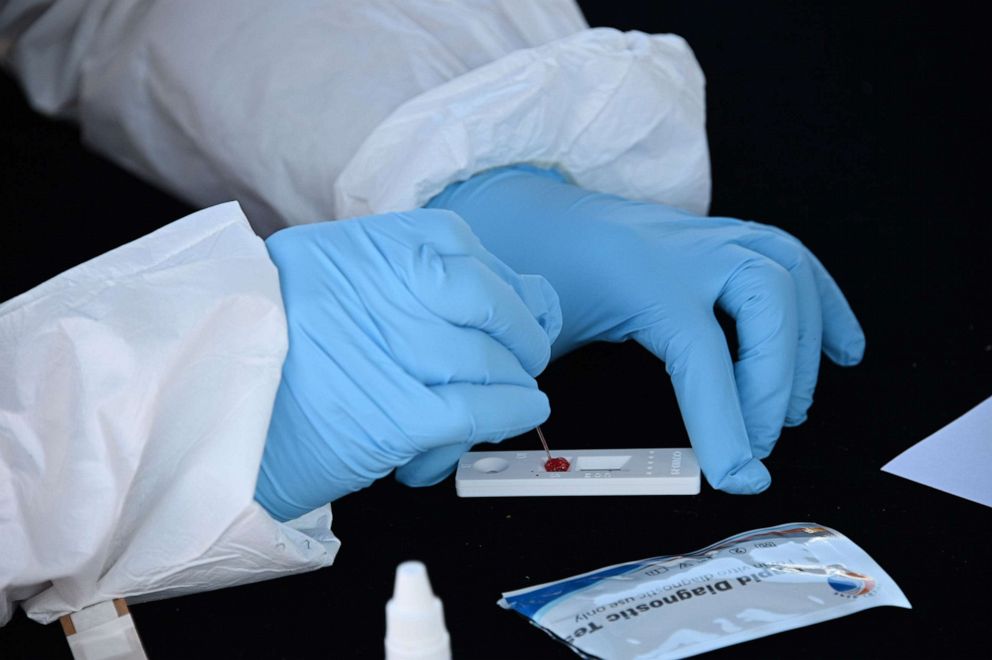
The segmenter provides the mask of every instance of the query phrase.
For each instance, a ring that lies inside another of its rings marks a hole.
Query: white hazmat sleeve
[[[704,106],[704,78],[690,50],[680,37],[588,28],[573,0],[464,0],[368,0],[364,2],[237,0],[116,0],[13,0],[0,15],[0,47],[37,108],[78,117],[85,141],[123,166],[201,207],[238,198],[256,230],[264,235],[285,225],[418,207],[449,183],[490,167],[520,162],[556,166],[584,186],[633,198],[657,200],[705,213],[710,189]]]
[[[201,591],[315,569],[330,564],[340,544],[329,531],[330,509],[321,509],[287,525],[276,523],[252,498],[287,341],[278,275],[261,240],[251,230],[236,202],[201,211],[68,271],[0,306],[0,626],[9,619],[18,600],[35,620],[48,622],[63,614],[114,597],[130,597],[132,602]]]

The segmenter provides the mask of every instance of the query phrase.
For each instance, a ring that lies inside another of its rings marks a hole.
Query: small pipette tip
[[[553,457],[550,452],[549,447],[539,424],[536,430],[548,458],[544,465],[545,471],[550,472],[567,472],[570,468],[570,464],[568,460],[562,457]]]
[[[539,424],[536,428],[537,433],[543,446],[544,450],[545,450],[549,461],[554,460],[550,452],[549,447],[542,431],[542,430]]]

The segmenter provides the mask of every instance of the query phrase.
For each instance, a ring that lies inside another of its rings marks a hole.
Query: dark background
[[[985,656],[992,525],[990,509],[878,471],[893,456],[992,395],[992,333],[986,153],[987,30],[977,16],[942,3],[891,5],[834,4],[653,2],[581,3],[591,24],[681,34],[690,42],[708,77],[708,121],[714,176],[713,213],[774,223],[798,235],[831,269],[862,321],[868,340],[865,362],[852,370],[825,364],[809,422],[786,432],[767,464],[775,479],[770,491],[755,497],[733,497],[708,489],[696,497],[457,499],[452,481],[414,492],[387,480],[335,504],[334,531],[344,542],[335,566],[318,573],[132,607],[150,657],[300,658],[381,656],[385,606],[396,563],[412,557],[426,561],[436,590],[444,601],[456,658],[575,657],[525,621],[494,605],[501,592],[647,556],[686,552],[747,529],[793,521],[812,521],[841,530],[868,551],[901,585],[915,609],[880,608],[715,652],[726,657]],[[191,209],[82,149],[74,127],[32,114],[13,80],[0,77],[0,299],[8,298],[82,261],[178,218]],[[553,364],[540,380],[555,410],[545,430],[558,447],[677,446],[688,444],[663,367],[635,345],[590,346]],[[59,626],[41,627],[19,615],[0,634],[2,658],[69,657]],[[508,440],[506,448],[534,448],[535,435]]]

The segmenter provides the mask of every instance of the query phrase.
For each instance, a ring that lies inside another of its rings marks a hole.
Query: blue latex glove
[[[549,417],[549,403],[533,379],[549,361],[551,343],[562,325],[556,293],[541,276],[519,276],[484,249],[467,225],[452,212],[437,210],[416,211],[302,226],[279,231],[265,242],[278,271],[288,322],[289,348],[275,402],[256,489],[256,499],[275,519],[288,520],[364,487],[398,467],[397,478],[411,485],[424,485],[444,478],[461,453],[474,442],[499,440],[525,432]]]
[[[587,191],[568,183],[557,173],[522,165],[489,171],[447,188],[429,206],[458,211],[490,250],[516,271],[543,274],[559,294],[565,325],[552,350],[556,356],[594,339],[617,342],[634,338],[667,364],[687,430],[703,471],[712,487],[734,493],[757,493],[768,487],[771,478],[760,460],[770,453],[784,425],[798,425],[805,420],[816,382],[821,348],[837,364],[851,365],[861,361],[865,336],[840,290],[819,261],[794,237],[773,227],[734,219],[698,217],[676,209]],[[716,304],[736,320],[739,348],[736,364],[731,360],[726,339],[713,313]]]

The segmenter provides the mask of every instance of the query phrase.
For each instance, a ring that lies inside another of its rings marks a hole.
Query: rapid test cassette
[[[700,493],[700,471],[694,452],[688,448],[656,448],[652,449],[556,450],[553,456],[565,458],[570,464],[568,471],[551,472],[544,469],[547,456],[543,451],[506,451],[468,452],[461,457],[456,473],[456,493],[462,497],[550,496],[629,495],[691,495]]]

